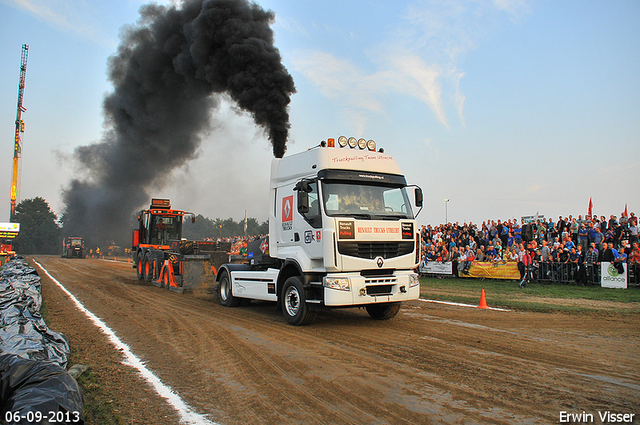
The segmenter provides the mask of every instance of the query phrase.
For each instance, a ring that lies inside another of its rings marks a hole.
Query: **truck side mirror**
[[[305,180],[301,180],[295,185],[294,190],[298,192],[298,205],[297,209],[300,214],[305,214],[309,212],[309,200],[308,193],[311,192],[311,188],[309,184],[309,181]]]
[[[298,192],[298,212],[301,214],[305,214],[309,212],[309,198],[308,193],[302,190],[301,190],[299,191]]]
[[[416,188],[415,191],[415,203],[416,207],[422,207],[423,205],[423,194],[421,188]]]

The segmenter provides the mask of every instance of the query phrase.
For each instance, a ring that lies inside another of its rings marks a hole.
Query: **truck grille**
[[[381,285],[377,286],[368,286],[366,287],[367,295],[374,296],[388,295],[392,295],[392,291],[393,287],[392,285]]]
[[[378,257],[381,257],[385,259],[392,258],[412,253],[414,249],[414,242],[411,241],[401,242],[374,242],[370,243],[356,242],[338,242],[338,250],[340,254],[348,256],[369,259],[374,259]]]

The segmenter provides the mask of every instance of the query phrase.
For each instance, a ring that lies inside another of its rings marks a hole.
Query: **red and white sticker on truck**
[[[291,231],[293,226],[292,227],[293,221],[293,195],[291,195],[283,198],[282,209],[282,231]]]

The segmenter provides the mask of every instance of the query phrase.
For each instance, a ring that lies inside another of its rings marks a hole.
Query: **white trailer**
[[[270,183],[269,236],[250,244],[247,264],[225,264],[219,268],[217,276],[217,296],[223,306],[236,306],[254,300],[275,301],[291,325],[311,324],[320,308],[345,307],[365,307],[371,317],[382,320],[395,317],[402,301],[419,299],[420,290],[418,275],[415,270],[420,261],[420,242],[413,209],[422,207],[422,190],[415,186],[413,207],[407,192],[407,183],[393,157],[375,148],[375,142],[341,136],[336,144],[332,138],[307,151],[272,161]]]

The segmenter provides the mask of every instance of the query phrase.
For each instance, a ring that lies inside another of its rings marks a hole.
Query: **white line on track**
[[[419,301],[434,303],[441,304],[456,306],[467,307],[475,308],[479,308],[479,306],[468,304],[459,303],[443,301],[436,300],[424,299],[420,298]],[[504,311],[508,312],[512,310],[492,307],[487,307],[486,309],[498,311]]]
[[[165,398],[170,405],[177,411],[181,421],[181,423],[191,425],[218,425],[211,421],[204,416],[193,411],[193,409],[182,400],[179,395],[163,382],[145,366],[141,359],[132,353],[128,345],[121,341],[116,335],[101,319],[84,307],[80,301],[56,279],[40,264],[34,260],[34,261],[42,270],[76,305],[107,337],[110,342],[119,350],[124,354],[124,359],[123,364],[130,366],[138,370],[143,378],[150,384],[161,397]]]

